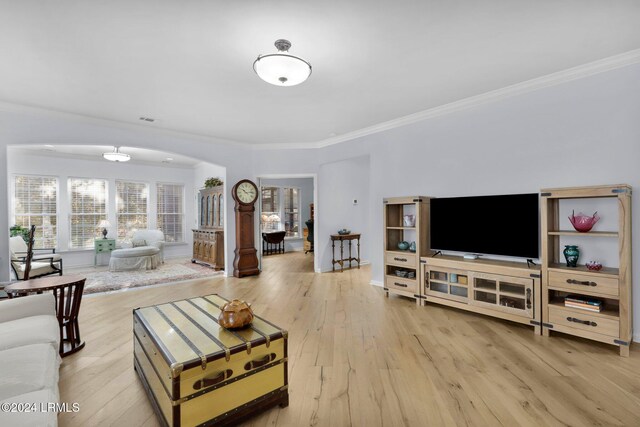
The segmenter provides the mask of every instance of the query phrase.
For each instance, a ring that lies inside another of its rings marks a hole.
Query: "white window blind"
[[[31,176],[16,176],[14,184],[14,224],[28,228],[32,225],[36,225],[34,248],[55,248],[57,244],[57,192],[58,182],[56,177]]]
[[[71,178],[69,182],[70,220],[70,240],[69,244],[70,248],[94,248],[94,240],[99,234],[98,226],[101,220],[107,220],[107,181],[98,179],[81,179]]]
[[[116,206],[117,236],[118,240],[122,240],[129,239],[136,230],[146,229],[148,222],[148,204],[149,186],[145,183],[140,183],[120,181],[116,181]]]
[[[184,242],[183,231],[183,222],[184,186],[173,184],[157,184],[157,224],[159,229],[162,230],[165,236],[165,241],[170,242]]]

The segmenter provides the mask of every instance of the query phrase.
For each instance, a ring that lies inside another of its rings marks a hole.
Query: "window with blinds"
[[[36,225],[34,248],[57,248],[57,195],[58,181],[56,177],[33,176],[16,176],[14,183],[14,224],[27,228]]]
[[[283,188],[284,196],[284,216],[283,214],[284,227],[287,237],[300,237],[300,231],[299,207],[300,203],[299,190],[296,188]]]
[[[159,229],[163,231],[166,242],[184,242],[183,229],[183,219],[184,215],[183,211],[184,199],[184,186],[175,184],[163,184],[157,183],[157,224]]]
[[[149,186],[145,183],[141,183],[120,181],[116,181],[116,207],[117,237],[120,241],[131,238],[132,235],[136,230],[147,229],[148,219],[148,206]]]
[[[266,187],[261,187],[261,232],[282,231],[286,231],[286,237],[300,237],[300,192],[298,188]]]
[[[107,220],[107,181],[98,179],[83,179],[71,178],[69,182],[70,222],[69,226],[70,232],[69,248],[94,248],[94,240],[99,234],[98,226],[101,220]]]
[[[262,232],[281,231],[280,199],[279,194],[280,188],[276,187],[261,187],[261,214],[260,223]]]

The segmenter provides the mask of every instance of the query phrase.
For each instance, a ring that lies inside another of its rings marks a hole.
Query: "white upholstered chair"
[[[32,257],[29,279],[55,274],[63,275],[62,257],[55,253],[55,249],[34,249],[33,259]],[[10,246],[11,266],[18,280],[24,280],[24,275],[27,264],[27,255],[28,249],[27,245],[21,236],[15,236],[10,238]]]

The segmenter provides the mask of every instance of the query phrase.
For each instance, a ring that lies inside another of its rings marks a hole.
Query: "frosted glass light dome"
[[[287,53],[292,44],[288,40],[280,39],[274,43],[279,52],[274,54],[261,55],[254,61],[253,66],[255,72],[261,79],[271,84],[279,86],[294,86],[303,82],[309,77],[312,71],[311,65],[303,59]]]
[[[120,147],[114,147],[114,151],[112,152],[103,153],[102,155],[104,159],[111,161],[118,162],[125,162],[130,160],[130,155],[123,153],[120,152]]]

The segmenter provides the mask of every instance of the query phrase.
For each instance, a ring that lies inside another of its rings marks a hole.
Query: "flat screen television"
[[[440,198],[430,199],[430,228],[431,248],[435,250],[497,255],[513,257],[532,258],[539,258],[539,193],[522,194]]]

